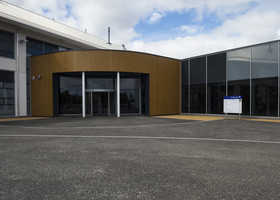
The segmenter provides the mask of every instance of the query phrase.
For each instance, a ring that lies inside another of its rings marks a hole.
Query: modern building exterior
[[[31,83],[32,115],[41,116],[49,116],[71,114],[83,114],[83,116],[102,115],[111,115],[140,114],[155,115],[180,114],[180,60],[172,59],[149,54],[125,51],[107,50],[82,50],[80,51],[70,51],[54,53],[43,55],[33,56],[31,60]]]
[[[242,95],[242,114],[249,116],[264,116],[279,117],[279,109],[280,69],[280,63],[279,61],[280,53],[279,49],[280,41],[274,41],[265,43],[226,51],[185,59],[182,62],[182,113],[189,113],[218,114],[223,114],[223,96]]]
[[[122,49],[121,47],[113,44],[107,44],[107,41],[101,39],[60,23],[53,19],[49,19],[0,0],[0,116],[24,116],[31,115],[31,92],[30,77],[30,57],[33,55],[63,51],[71,49]]]
[[[120,47],[55,21],[38,15],[0,0],[0,117],[25,116],[50,116],[73,115],[91,116],[98,115],[161,115],[187,113],[202,114],[223,114],[223,96],[239,95],[243,96],[243,115],[250,116],[262,116],[279,117],[280,107],[280,49],[279,51],[280,41],[273,41],[261,44],[199,56],[180,60],[144,53],[125,51]]]

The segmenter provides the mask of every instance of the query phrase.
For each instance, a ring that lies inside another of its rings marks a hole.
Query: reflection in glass
[[[188,67],[189,60],[186,60],[182,61],[181,79],[182,81],[182,111],[183,113],[187,113],[190,111],[188,110],[189,104],[189,86],[189,65]]]
[[[242,97],[242,114],[245,115],[250,115],[250,80],[248,79],[246,80],[228,81],[228,95],[231,96],[237,96],[241,95]]]
[[[190,75],[191,79],[190,80],[191,84],[190,91],[190,107],[190,112],[193,113],[206,113],[206,57],[202,57],[200,58],[191,59],[190,62]]]
[[[264,44],[252,47],[252,87],[252,115],[273,116],[278,116],[278,46],[277,42],[271,42],[273,43]]]
[[[252,115],[265,116],[277,116],[278,114],[277,109],[278,111],[278,78],[265,78],[261,79],[253,79],[252,82]]]
[[[240,49],[227,52],[227,79],[228,81],[239,80],[250,79],[250,63],[251,55],[250,57],[251,51],[251,49],[249,48],[243,48],[245,49]]]
[[[0,56],[11,58],[14,58],[14,34],[12,33],[1,30],[0,31]]]
[[[89,89],[115,89],[115,79],[113,78],[92,78],[88,77],[87,79],[86,77],[86,88]]]
[[[206,85],[204,84],[192,84],[191,87],[191,94],[190,98],[191,104],[191,108],[190,112],[193,113],[206,113]]]
[[[239,49],[227,52],[227,69],[228,91],[228,95],[231,96],[237,96],[241,95],[242,97],[242,114],[245,115],[250,115],[250,68],[251,52],[251,48],[242,48],[244,49]]]
[[[226,93],[226,86],[225,82],[220,82],[222,83],[208,83],[207,86],[207,112],[210,114],[223,114],[223,100]]]
[[[139,99],[139,78],[121,78],[120,81],[120,109],[121,113],[139,113],[139,108],[140,104]]]
[[[81,114],[82,112],[82,81],[81,76],[77,77],[73,76],[67,76],[61,75],[60,78],[60,114]]]
[[[220,54],[212,55],[207,57],[207,109],[207,113],[212,114],[223,114],[223,101],[224,97],[226,94],[226,56],[225,52]]]

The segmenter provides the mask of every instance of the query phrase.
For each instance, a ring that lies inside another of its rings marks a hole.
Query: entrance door
[[[92,103],[93,107],[92,112],[93,110],[93,115],[109,115],[108,102],[108,92],[93,92],[92,97]]]
[[[114,107],[115,106],[111,106],[115,104],[114,99],[111,97],[114,97],[114,93],[110,92],[86,92],[86,114],[91,116],[94,115],[109,115],[115,112],[111,112],[112,107]]]

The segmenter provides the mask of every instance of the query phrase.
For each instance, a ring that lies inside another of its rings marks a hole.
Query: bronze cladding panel
[[[173,59],[147,54],[134,52],[118,51],[94,50],[92,51],[77,51],[61,52],[31,57],[31,76],[41,75],[41,79],[37,79],[31,81],[31,99],[32,105],[31,107],[33,116],[53,116],[53,87],[52,74],[62,72],[102,71],[103,72],[125,72],[144,73],[149,74],[150,84],[150,115],[180,114],[180,61]]]

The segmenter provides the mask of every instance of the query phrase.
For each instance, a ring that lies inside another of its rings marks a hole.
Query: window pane
[[[27,43],[27,53],[29,56],[43,54],[43,42],[41,41],[29,38],[27,38],[28,42]]]
[[[187,113],[189,112],[188,108],[189,104],[189,97],[188,99],[189,89],[189,60],[185,60],[183,61],[182,62],[182,78],[181,76],[182,82],[182,111],[183,113]]]
[[[114,88],[115,84],[115,79],[111,78],[87,78],[86,81],[86,86],[87,84],[86,88],[89,89],[116,89]]]
[[[248,79],[246,80],[228,81],[228,95],[231,96],[237,96],[241,95],[242,97],[242,114],[245,115],[250,115],[250,79]]]
[[[250,79],[250,58],[251,52],[250,48],[243,48],[245,49],[240,49],[227,52],[227,81],[236,80]]]
[[[48,43],[45,42],[44,45],[44,53],[51,53],[58,52],[59,51],[59,47],[56,45],[55,45]]]
[[[252,48],[252,79],[261,78],[278,77],[278,46],[277,42],[273,42],[275,43],[270,43],[256,46]]]
[[[195,84],[206,83],[206,57],[202,57],[202,58],[191,59],[190,62],[190,66],[191,80],[191,84]]]
[[[210,114],[223,114],[223,101],[224,97],[226,94],[226,86],[225,82],[220,82],[222,83],[208,83],[207,86],[207,112]]]
[[[206,84],[192,84],[191,87],[191,97],[190,95],[191,101],[191,105],[190,112],[193,113],[206,113]]]
[[[14,34],[12,33],[0,30],[0,56],[11,58],[14,58]]]
[[[60,78],[60,114],[81,114],[82,112],[82,81],[81,76],[76,76],[78,77],[72,76],[67,76],[61,75]]]
[[[219,82],[225,82],[226,78],[226,54],[224,53],[221,54],[213,55],[207,57],[207,81],[208,83]]]
[[[278,111],[278,78],[265,78],[261,79],[253,79],[252,82],[252,115],[267,116],[277,116],[278,114],[277,109]]]
[[[273,41],[272,43],[264,44],[252,47],[252,87],[252,115],[273,116],[278,116],[278,43]]]
[[[0,81],[2,84],[1,83],[0,94],[0,116],[11,116],[15,114],[14,111],[15,104],[14,95],[14,72],[12,72],[0,70]]]
[[[139,81],[140,83],[139,75],[127,74],[123,73],[121,74],[120,85],[120,101],[121,107],[120,109],[121,113],[139,113],[139,109],[140,105],[139,100]]]

